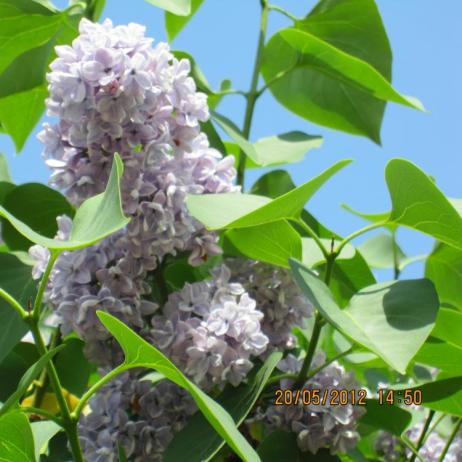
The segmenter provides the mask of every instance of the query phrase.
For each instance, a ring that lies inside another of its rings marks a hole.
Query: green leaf
[[[44,101],[48,93],[45,85],[41,85],[20,93],[16,93],[0,99],[0,120],[5,130],[13,139],[18,152],[22,149],[29,134],[35,126],[40,118],[45,106]]]
[[[238,228],[260,225],[284,219],[298,219],[306,203],[329,178],[350,163],[350,159],[338,162],[313,179],[277,198],[272,201],[265,197],[238,193],[188,195],[186,202],[191,214],[209,229]]]
[[[7,462],[35,462],[35,456],[34,441],[30,424],[27,417],[22,413],[18,411],[14,411],[0,416],[0,460]]]
[[[63,430],[58,424],[52,421],[41,421],[39,422],[33,422],[31,425],[33,436],[35,448],[35,457],[38,462],[40,459],[40,455],[46,453],[48,449],[48,445],[50,440],[59,432]]]
[[[455,346],[462,349],[462,313],[456,311],[451,309],[444,308],[440,308],[437,318],[435,327],[432,332],[432,336],[442,340]]]
[[[54,361],[55,367],[59,376],[62,387],[76,396],[80,396],[86,391],[90,375],[94,368],[88,361],[84,354],[84,342],[76,338],[68,338],[63,342],[64,348],[59,353]]]
[[[340,205],[347,211],[369,222],[373,223],[386,222],[389,218],[391,212],[373,213],[366,213],[360,212],[352,208],[346,204]],[[396,226],[392,223],[387,223],[383,226],[389,227],[396,230]]]
[[[167,33],[168,40],[171,41],[178,35],[190,20],[197,11],[203,2],[203,0],[191,0],[191,10],[189,16],[178,16],[169,12],[166,12],[165,17],[165,25]]]
[[[144,367],[154,369],[163,374],[170,380],[190,393],[202,413],[217,432],[240,457],[246,462],[259,462],[258,456],[244,437],[239,432],[230,414],[185,377],[182,373],[169,359],[153,346],[149,344],[116,318],[106,313],[98,311],[98,316],[104,325],[116,339],[123,349],[125,356],[124,362],[117,368],[121,371],[136,367]]]
[[[410,390],[420,390],[423,399],[422,406],[441,412],[458,417],[462,417],[462,376],[454,377],[448,377],[443,374],[440,374],[435,381],[420,385],[413,388]],[[396,389],[400,389],[404,387],[392,387]]]
[[[395,248],[398,267],[405,260],[406,256],[394,239],[392,235],[385,233],[380,233],[368,239],[359,245],[358,244],[358,249],[361,253],[369,265],[374,268],[393,268],[395,264],[393,253]]]
[[[296,187],[291,178],[289,173],[285,170],[274,170],[261,176],[250,189],[251,194],[259,195],[269,197],[273,199],[282,195],[296,188]]]
[[[0,287],[12,296],[25,308],[30,301],[34,299],[36,291],[36,282],[32,280],[31,271],[31,267],[23,263],[18,257],[8,253],[0,253]],[[0,331],[0,363],[28,331],[28,327],[20,317],[18,313],[10,307],[11,306],[0,297],[0,325],[2,328]]]
[[[71,235],[69,241],[61,241],[43,236],[9,213],[4,207],[0,206],[0,215],[7,219],[20,233],[31,241],[55,251],[71,250],[89,246],[106,237],[125,226],[130,221],[123,214],[119,184],[123,171],[123,164],[119,156],[115,154],[111,172],[105,192],[86,200],[77,211],[74,218]]]
[[[257,157],[256,166],[264,167],[297,162],[303,160],[305,154],[312,149],[321,147],[323,140],[321,136],[311,136],[299,131],[293,131],[287,133],[258,140],[253,146]]]
[[[17,57],[26,51],[41,46],[50,40],[58,30],[64,19],[64,14],[43,15],[37,14],[30,14],[16,7],[15,0],[1,0],[0,5],[0,73]]]
[[[255,165],[259,162],[257,153],[255,148],[243,135],[238,127],[230,120],[224,116],[214,111],[210,111],[212,118],[225,132],[241,149],[253,162]]]
[[[201,413],[196,413],[189,421],[185,428],[175,435],[164,455],[164,462],[174,462],[186,459],[191,462],[199,462],[209,460],[222,447],[224,443]],[[259,369],[251,373],[246,384],[241,384],[238,388],[228,385],[217,399],[218,403],[229,412],[237,426],[241,425],[245,418],[252,409],[265,386],[268,379],[282,356],[280,352],[273,352]]]
[[[455,374],[462,375],[462,349],[456,345],[440,341],[436,341],[431,337],[422,347],[418,352],[414,358],[414,362],[426,365],[454,375]]]
[[[6,182],[11,183],[13,182],[10,174],[8,165],[8,161],[5,155],[0,153],[0,182]]]
[[[260,455],[262,462],[280,462],[284,461],[291,462],[340,462],[339,456],[331,455],[327,449],[320,449],[315,455],[309,452],[301,452],[298,448],[296,434],[278,430],[268,435],[258,448],[258,454]]]
[[[430,338],[422,347],[414,358],[415,362],[424,364],[452,374],[462,374],[462,313],[452,309],[440,308],[436,322]]]
[[[44,355],[28,369],[19,382],[16,390],[3,405],[0,409],[0,416],[4,415],[12,408],[16,406],[33,381],[37,378],[40,373],[55,354],[61,350],[65,346],[61,345],[51,350]]]
[[[438,244],[426,260],[425,271],[425,276],[432,280],[435,285],[442,303],[447,303],[453,305],[462,309],[462,251],[453,247],[443,244]]]
[[[336,301],[342,308],[347,305],[348,301],[361,289],[376,283],[376,280],[368,265],[360,253],[357,251],[354,257],[350,259],[337,260],[332,271],[330,287]],[[324,278],[326,268],[325,263],[317,269]]]
[[[0,376],[3,378],[0,382],[0,402],[4,402],[16,390],[18,382],[30,366],[31,366],[38,360],[39,356],[36,347],[32,343],[26,342],[19,342],[14,348],[0,363]]]
[[[211,147],[216,149],[225,156],[227,152],[226,148],[211,121],[210,120],[204,123],[201,123],[202,132],[206,134]]]
[[[301,462],[295,434],[282,431],[275,431],[265,438],[258,448],[258,454],[260,455],[262,462],[279,462],[285,460],[293,462]]]
[[[106,0],[93,0],[93,2],[92,7],[89,13],[89,16],[92,21],[96,22],[101,16],[106,4]]]
[[[430,235],[452,246],[462,250],[462,218],[454,207],[437,187],[430,177],[412,163],[403,159],[393,159],[387,164],[385,176],[392,202],[392,211],[388,221],[401,225],[409,227]]]
[[[58,230],[56,217],[60,215],[66,215],[71,218],[75,215],[75,210],[63,195],[57,191],[39,183],[28,183],[16,187],[7,194],[2,204],[4,208],[16,218],[24,223],[38,233],[49,238],[53,238]],[[27,251],[33,243],[21,234],[6,220],[2,218],[2,236],[5,242],[11,250],[23,250]]]
[[[385,404],[387,405],[379,404],[379,400],[373,399],[367,399],[365,408],[366,412],[361,418],[360,423],[367,425],[376,429],[386,431],[394,435],[399,436],[408,428],[412,420],[412,414],[404,409],[394,405]]]
[[[223,98],[224,94],[222,94],[213,93],[208,95],[208,105],[210,109],[216,109]],[[232,88],[232,84],[231,80],[227,79],[226,79],[221,82],[220,87],[220,92],[223,92],[231,89]]]
[[[49,5],[48,1],[42,0],[41,3],[45,8],[36,2],[27,0],[14,1],[15,5],[28,14],[62,15],[62,21],[57,31],[43,45],[29,49],[16,57],[0,75],[0,104],[2,111],[0,122],[12,138],[16,145],[16,149],[19,153],[31,131],[42,114],[44,107],[44,100],[47,95],[47,88],[46,75],[49,63],[57,56],[53,48],[57,45],[69,44],[78,34],[78,24],[81,18],[81,14],[75,14],[75,8],[67,15],[59,12]],[[12,0],[6,0],[8,4]]]
[[[0,205],[4,203],[3,202],[7,194],[11,191],[16,187],[13,183],[11,183],[4,181],[0,181]]]
[[[404,374],[409,363],[425,341],[434,326],[439,306],[438,298],[432,283],[426,279],[387,282],[373,285],[361,290],[352,298],[345,309],[340,309],[327,286],[310,270],[295,260],[290,260],[295,279],[306,296],[321,313],[325,319],[350,339],[375,353],[400,373]]]
[[[191,0],[145,0],[149,3],[153,5],[163,9],[176,15],[187,16],[191,14]]]
[[[273,222],[251,227],[227,230],[226,236],[237,250],[247,257],[251,259],[257,260],[281,267],[289,268],[288,258],[295,258],[300,259],[302,255],[302,243],[299,235],[287,221],[283,220]]]
[[[278,32],[267,43],[263,59],[262,72],[266,82],[276,99],[288,109],[304,118],[325,126],[355,134],[364,135],[380,144],[380,128],[385,107],[385,101],[389,100],[420,108],[421,104],[397,93],[390,85],[392,56],[386,33],[374,0],[322,0],[304,20],[296,22],[295,27]]]

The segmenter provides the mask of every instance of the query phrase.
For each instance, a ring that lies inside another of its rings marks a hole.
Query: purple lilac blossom
[[[144,316],[152,314],[156,307],[149,299],[151,289],[147,279],[166,255],[188,252],[190,265],[200,265],[208,256],[222,253],[215,234],[208,231],[188,213],[185,202],[186,195],[238,191],[233,184],[235,173],[232,155],[225,158],[209,145],[206,135],[201,133],[200,122],[209,119],[206,95],[198,93],[190,73],[190,61],[174,59],[166,43],[152,47],[152,40],[144,36],[144,27],[134,24],[114,27],[109,19],[97,25],[83,18],[80,24],[80,36],[69,46],[56,47],[58,57],[52,64],[48,76],[50,96],[47,101],[48,115],[58,117],[57,125],[45,124],[39,138],[43,143],[46,162],[53,172],[50,181],[52,185],[61,189],[75,206],[104,189],[115,151],[121,155],[125,168],[121,184],[124,211],[131,219],[127,228],[88,248],[61,254],[51,276],[46,296],[48,302],[61,317],[63,334],[75,330],[87,343],[87,349],[96,355],[91,358],[104,366],[106,360],[97,356],[104,350],[96,342],[105,342],[109,335],[97,320],[96,310],[101,309],[117,316],[134,328],[142,328]],[[39,278],[43,272],[49,255],[47,250],[34,245],[30,254],[37,259],[33,277]]]
[[[269,431],[280,430],[290,431],[296,433],[298,445],[301,451],[308,451],[315,454],[322,448],[329,448],[331,454],[344,453],[355,447],[360,437],[356,429],[359,419],[365,411],[360,406],[349,404],[341,406],[330,405],[330,395],[326,405],[304,405],[302,401],[293,405],[281,406],[272,404],[265,410],[259,409],[256,420],[262,420]],[[353,390],[359,387],[352,374],[347,372],[337,362],[333,362],[324,368],[304,384],[300,389],[305,390],[321,390],[321,397],[324,390],[341,389]],[[301,370],[302,361],[290,354],[279,363],[278,367],[282,372],[295,374]],[[293,379],[282,379],[278,385],[279,389],[289,390],[293,385]],[[313,360],[313,368],[321,366],[325,361],[324,353],[318,353]]]
[[[395,462],[407,459],[411,456],[410,450],[401,442],[399,438],[389,433],[381,431],[375,442],[375,448],[378,454],[383,457],[386,462]],[[447,441],[436,432],[432,431],[427,437],[419,452],[420,457],[427,462],[438,462]],[[456,436],[448,450],[443,462],[462,462],[462,430]],[[407,430],[406,435],[415,445],[418,441],[422,431],[423,423],[420,423]]]
[[[200,264],[207,255],[220,253],[216,236],[206,231],[200,223],[188,214],[185,203],[185,194],[219,193],[239,190],[232,184],[235,174],[232,155],[223,159],[219,152],[209,147],[207,137],[201,132],[200,123],[209,119],[206,95],[198,92],[191,76],[189,60],[174,58],[167,44],[161,42],[153,48],[152,40],[144,36],[144,27],[135,24],[114,27],[109,19],[98,25],[83,18],[80,25],[80,36],[69,46],[58,46],[56,50],[58,57],[51,65],[51,71],[48,75],[50,96],[47,101],[48,115],[59,117],[56,125],[46,124],[39,137],[43,144],[46,162],[52,170],[51,184],[64,191],[73,204],[77,205],[104,189],[115,152],[120,154],[125,165],[125,173],[121,184],[124,210],[132,219],[125,235],[125,251],[149,270],[155,268],[158,260],[167,254],[174,254],[179,251],[190,251],[190,264]]]
[[[171,294],[163,309],[162,315],[153,316],[151,333],[152,343],[164,351],[170,359],[174,362],[201,387],[206,389],[229,382],[235,386],[241,383],[253,366],[251,359],[264,353],[268,344],[268,338],[261,330],[262,312],[257,309],[255,300],[250,297],[240,283],[229,282],[231,274],[226,265],[213,269],[213,278],[203,281],[185,285],[181,291]]]
[[[85,460],[89,462],[118,462],[118,443],[123,447],[128,460],[135,462],[160,462],[164,451],[175,434],[184,427],[188,419],[196,410],[195,403],[185,390],[166,380],[153,384],[149,381],[138,378],[136,372],[126,372],[116,378],[96,393],[89,402],[90,412],[80,418],[79,433]]]
[[[312,306],[293,280],[288,270],[263,263],[239,258],[240,259],[227,259],[226,263],[232,270],[232,279],[242,284],[251,297],[255,299],[259,310],[263,312],[262,330],[268,337],[272,347],[278,349],[292,348],[295,344],[295,339],[291,332],[295,326],[304,327],[307,319],[312,313]]]

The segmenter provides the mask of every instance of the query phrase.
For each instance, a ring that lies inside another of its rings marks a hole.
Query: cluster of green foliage
[[[447,198],[427,174],[405,159],[394,159],[386,166],[385,177],[391,199],[391,211],[370,215],[358,213],[368,224],[346,237],[339,236],[318,222],[306,208],[311,196],[351,161],[342,160],[297,188],[286,171],[277,169],[263,175],[247,193],[188,196],[189,212],[209,229],[219,231],[226,255],[240,255],[291,270],[297,283],[317,311],[310,329],[298,332],[300,346],[306,350],[303,374],[308,375],[314,352],[318,346],[355,373],[363,385],[372,389],[382,379],[398,389],[411,382],[422,390],[428,423],[435,415],[455,426],[462,418],[462,213],[461,200]],[[0,447],[0,460],[18,462],[63,460],[59,454],[54,458],[43,455],[51,448],[68,441],[75,461],[82,461],[76,429],[79,416],[92,395],[117,374],[127,369],[145,367],[156,371],[190,392],[201,412],[172,443],[165,460],[210,461],[225,442],[243,461],[281,462],[281,453],[292,461],[327,460],[353,461],[378,460],[370,441],[379,429],[401,437],[415,421],[415,412],[395,405],[378,406],[375,399],[368,400],[366,416],[359,427],[363,438],[357,449],[349,455],[315,456],[299,453],[290,435],[270,436],[256,448],[237,430],[266,386],[281,355],[275,353],[244,385],[213,400],[189,381],[169,359],[112,316],[100,312],[100,320],[122,346],[125,362],[101,379],[83,356],[81,341],[72,335],[56,346],[55,336],[43,323],[43,295],[54,263],[61,252],[89,246],[128,224],[121,208],[119,182],[124,167],[116,154],[106,191],[88,200],[75,210],[61,194],[41,184],[14,185],[4,158],[0,156],[0,207],[2,243],[0,250]],[[239,184],[243,184],[246,169],[274,166],[300,161],[308,150],[319,147],[323,139],[300,132],[283,133],[254,142],[248,141],[256,102],[268,90],[283,107],[312,122],[380,142],[380,129],[387,101],[423,110],[419,100],[400,94],[391,84],[392,54],[385,30],[374,0],[322,0],[304,18],[298,18],[276,6],[261,0],[260,34],[250,90],[235,90],[226,79],[219,90],[213,91],[202,72],[186,52],[176,52],[191,59],[196,86],[208,95],[213,121],[202,125],[213,146],[236,157]],[[96,21],[104,7],[104,0],[72,1],[67,9],[58,12],[47,0],[0,0],[0,129],[12,138],[19,152],[43,112],[47,88],[45,74],[57,44],[69,43],[77,34],[76,25],[83,16]],[[394,238],[399,227],[407,227],[435,238],[433,253],[425,257],[425,279],[398,280],[402,268],[416,259],[405,255]],[[168,37],[173,40],[200,7],[204,0],[147,0],[164,10]],[[223,96],[240,93],[246,100],[245,122],[242,129],[216,110]],[[31,262],[26,252],[32,242],[50,249],[51,259],[37,288],[31,277]],[[23,399],[39,382],[54,394],[58,411],[25,407]],[[61,213],[73,217],[73,231],[69,242],[55,240],[55,217]],[[292,25],[266,38],[268,16],[272,12],[289,16]],[[376,283],[373,268],[394,268],[395,281]],[[351,240],[378,227],[384,232],[355,247]],[[33,335],[35,345],[20,341],[28,331]],[[77,401],[71,405],[65,393],[70,392]],[[429,372],[430,367],[440,370],[434,379]],[[43,419],[30,423],[31,415],[39,415]],[[230,138],[222,141],[217,127]],[[172,273],[171,286],[179,285]]]

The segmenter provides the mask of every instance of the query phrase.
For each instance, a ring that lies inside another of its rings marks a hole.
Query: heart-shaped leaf
[[[338,162],[313,179],[277,198],[272,200],[265,197],[247,194],[232,193],[197,195],[189,195],[186,202],[189,210],[192,215],[210,229],[241,228],[265,224],[283,219],[298,219],[306,203],[328,179],[351,162],[349,159]]]
[[[375,353],[397,371],[404,374],[408,365],[427,338],[434,326],[439,306],[439,301],[433,284],[427,279],[416,280],[396,281],[372,285],[361,290],[352,298],[345,309],[340,309],[327,285],[301,263],[291,260],[291,265],[296,281],[306,296],[322,314],[324,318],[346,336]]]
[[[124,216],[122,208],[119,182],[123,172],[123,164],[119,156],[115,154],[111,172],[105,192],[88,199],[80,206],[75,215],[70,239],[66,241],[51,239],[41,235],[19,220],[0,205],[0,215],[9,221],[12,226],[30,241],[56,251],[71,250],[89,246],[106,237],[125,226],[130,220]]]
[[[176,15],[182,16],[186,16],[190,15],[191,11],[191,0],[145,0],[149,3],[153,5],[163,9]]]
[[[386,167],[386,179],[392,202],[392,210],[389,221],[399,225],[403,225],[430,235],[450,245],[462,250],[462,218],[451,203],[437,187],[432,179],[411,162],[403,159],[392,159]]]
[[[221,448],[224,443],[201,413],[196,413],[189,421],[185,428],[175,435],[164,455],[164,462],[175,462],[186,458],[191,462],[200,462],[208,460]],[[241,424],[253,407],[264,388],[268,379],[282,356],[278,351],[271,355],[259,369],[251,374],[246,383],[236,388],[229,384],[217,399],[218,403],[229,412],[237,426]]]
[[[36,462],[33,436],[30,424],[27,417],[22,413],[18,411],[12,411],[0,417],[0,460],[7,462]]]
[[[186,378],[180,370],[162,353],[139,336],[123,323],[107,313],[97,311],[98,316],[104,325],[116,339],[123,349],[125,356],[125,361],[117,368],[121,372],[130,368],[143,367],[154,369],[163,374],[167,378],[190,393],[202,413],[216,431],[245,462],[260,462],[259,458],[251,446],[238,430],[232,417],[217,403]]]
[[[245,228],[231,229],[226,232],[226,237],[240,253],[249,258],[282,267],[289,268],[289,258],[301,259],[302,255],[302,243],[299,235],[290,224],[283,220]]]
[[[256,167],[264,167],[297,162],[302,161],[306,153],[312,149],[318,148],[322,145],[323,139],[319,136],[311,136],[299,131],[295,131],[261,139],[253,144],[257,157]]]
[[[64,345],[61,345],[49,351],[28,369],[21,379],[18,385],[16,390],[0,408],[0,416],[4,415],[12,408],[17,405],[19,401],[31,384],[37,377],[47,364],[53,356],[63,348],[64,348]]]

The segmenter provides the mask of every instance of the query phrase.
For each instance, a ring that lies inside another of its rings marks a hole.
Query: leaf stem
[[[126,370],[126,365],[122,364],[117,367],[109,372],[101,378],[82,395],[77,405],[73,411],[71,415],[73,420],[78,421],[83,410],[86,404],[91,397],[95,393],[119,374]]]
[[[327,262],[328,258],[329,259],[330,254],[325,248],[321,240],[320,239],[311,227],[301,219],[291,219],[289,220],[300,226],[315,242],[318,246]]]
[[[75,462],[84,462],[77,430],[77,422],[72,419],[68,404],[62,390],[61,383],[52,359],[51,358],[46,367],[49,380],[57,401],[60,410],[62,426],[66,432]],[[28,323],[37,349],[40,355],[43,356],[47,354],[48,350],[40,331],[39,323],[44,293],[54,264],[60,252],[54,251],[50,251],[50,257],[45,271],[39,285],[32,312],[27,314],[25,319]]]
[[[40,315],[42,305],[43,297],[49,278],[50,274],[55,262],[58,257],[60,252],[50,251],[50,257],[47,266],[40,282],[37,294],[35,299],[32,313],[31,317],[34,321],[38,322]]]
[[[462,423],[462,418],[459,418],[455,425],[453,430],[438,460],[438,462],[443,462],[448,451],[460,428]]]
[[[307,379],[307,380],[312,378],[321,371],[328,366],[339,359],[340,359],[348,355],[353,352],[353,347],[352,347],[347,350],[343,351],[345,352],[340,353],[327,361],[321,366],[317,367],[319,368],[314,369],[308,374]]]
[[[22,319],[26,319],[28,316],[28,314],[16,300],[7,292],[0,288],[0,297],[4,299],[19,315]]]
[[[61,419],[55,415],[43,409],[30,406],[21,406],[21,410],[26,413],[31,414],[35,414],[44,417],[49,420],[51,420],[58,424],[59,426],[63,427],[63,423]]]
[[[417,457],[420,462],[425,462],[421,456],[419,455],[411,441],[404,435],[403,434],[400,438],[400,439],[407,448]]]
[[[387,223],[384,221],[380,221],[382,222],[373,223],[362,228],[352,233],[343,239],[339,244],[335,252],[338,255],[348,242],[361,235],[374,229],[384,226]]]
[[[398,250],[396,238],[396,230],[394,230],[392,234],[392,249],[393,255],[394,275],[394,279],[398,281],[401,271],[401,270],[398,257]]]
[[[270,4],[268,7],[269,10],[278,12],[295,22],[301,20],[283,8],[276,5]]]
[[[315,315],[315,319],[312,334],[306,355],[297,379],[293,385],[293,389],[297,389],[301,388],[307,379],[314,356],[319,340],[322,328],[325,322],[319,311],[317,310]],[[326,285],[329,285],[337,253],[330,253],[327,258],[327,262],[326,271],[324,279]]]
[[[251,82],[250,90],[246,95],[246,106],[242,134],[247,139],[249,138],[255,106],[257,100],[259,96],[257,89],[259,78],[261,64],[262,60],[268,21],[268,5],[267,0],[260,0],[261,6],[260,28],[256,56]],[[240,150],[238,163],[237,166],[237,183],[242,186],[244,185],[245,173],[246,156],[242,149]]]
[[[415,461],[419,451],[423,444],[425,440],[425,437],[435,414],[435,410],[430,410],[425,422],[424,427],[423,427],[416,446],[416,452],[412,454],[411,459],[410,457],[409,462],[413,462]]]
[[[47,365],[47,369],[49,380],[55,394],[58,405],[60,409],[62,421],[62,425],[67,434],[75,462],[84,462],[77,431],[76,422],[72,419],[68,405],[63,393],[59,377],[55,368],[52,360],[50,360]],[[38,320],[30,317],[29,322],[30,328],[38,351],[40,356],[44,356],[48,352],[39,328],[38,325]]]

